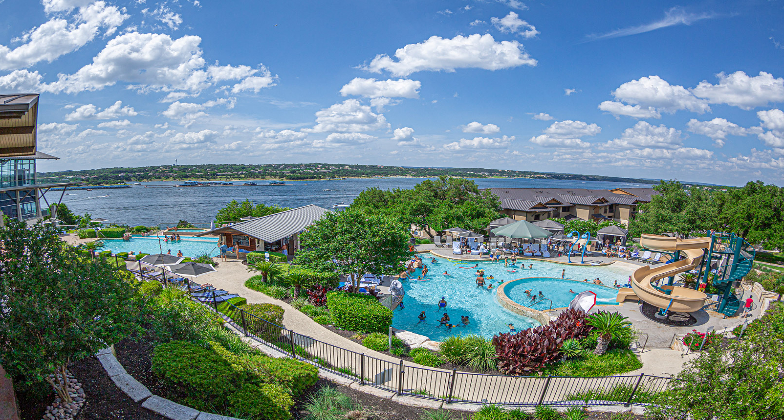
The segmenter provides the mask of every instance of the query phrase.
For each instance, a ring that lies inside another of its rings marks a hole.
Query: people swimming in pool
[[[562,275],[561,277],[562,279],[565,278],[565,269],[562,269]]]
[[[444,271],[443,275],[445,276],[449,276],[451,275],[447,272],[449,271]]]
[[[485,282],[485,281],[484,277],[480,276],[476,278],[476,281],[477,287],[483,287]]]
[[[444,313],[440,320],[440,324],[443,325],[449,323],[450,319],[449,315],[446,313]]]
[[[469,323],[469,317],[467,316],[461,316],[461,321],[464,326],[467,326]]]
[[[544,298],[544,296],[542,291],[539,291],[538,295],[540,298]]]
[[[508,267],[509,260],[508,257],[506,257],[505,255],[504,260],[505,267]]]
[[[571,289],[569,289],[569,293],[574,294],[576,294],[576,292],[575,292]]]
[[[477,263],[476,265],[469,267],[464,267],[462,266],[458,268],[465,269],[472,269],[477,267],[478,265]]]
[[[512,265],[516,265],[517,261],[517,259],[516,255],[513,254],[511,258],[511,263]]]
[[[429,270],[427,266],[425,265],[423,266],[422,275],[425,276],[426,276]]]
[[[432,264],[436,264],[438,263],[436,259],[437,258],[432,258],[431,261]]]
[[[426,315],[425,311],[421,311],[421,312],[418,316],[419,322],[422,322],[426,320]]]
[[[455,325],[450,323],[445,323],[444,325],[448,328],[446,329],[451,329],[455,327]]]
[[[515,273],[519,270],[514,269],[516,270],[507,270],[507,272],[514,273]]]
[[[446,308],[447,304],[447,302],[444,296],[443,295],[441,299],[438,303],[438,307],[441,309]]]
[[[528,289],[523,292],[528,296],[531,296],[532,289]]]
[[[529,269],[533,270],[532,269],[533,265],[531,264],[529,264]]]
[[[493,289],[493,283],[489,283],[487,289],[489,290]]]
[[[511,322],[509,325],[508,323],[508,327],[510,331],[511,332],[516,332],[516,330],[513,324]]]

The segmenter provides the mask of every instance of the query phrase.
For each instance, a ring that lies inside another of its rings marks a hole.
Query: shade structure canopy
[[[495,228],[503,226],[514,223],[517,221],[513,219],[508,217],[504,217],[491,221],[488,226],[486,230],[490,231]]]
[[[612,226],[607,226],[601,229],[596,232],[600,235],[617,236],[621,237],[625,237],[628,235],[628,231],[614,225],[610,225]]]
[[[564,232],[564,225],[549,219],[545,220],[533,222],[533,224],[541,228],[549,231],[558,232]]]
[[[459,235],[460,237],[471,238],[479,238],[483,237],[483,235],[472,232],[468,232]]]
[[[523,220],[500,227],[492,230],[495,235],[513,238],[528,239],[537,239],[551,237],[553,233],[524,220]]]
[[[469,232],[471,231],[457,227],[453,227],[455,228],[450,228],[445,230],[445,232],[448,232],[454,234],[461,235]]]
[[[168,254],[152,254],[142,258],[141,261],[147,264],[156,266],[167,265],[171,265],[179,263],[183,258],[175,256]]]
[[[208,264],[193,262],[188,262],[179,264],[171,265],[168,267],[170,271],[176,274],[195,277],[212,272],[216,271],[212,265]]]

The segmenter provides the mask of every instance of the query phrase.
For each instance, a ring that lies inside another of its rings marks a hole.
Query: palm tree
[[[271,280],[281,274],[283,270],[280,266],[272,262],[266,261],[263,261],[256,263],[255,267],[257,271],[261,272],[263,282],[267,282],[268,279]]]
[[[598,355],[602,355],[606,352],[612,337],[617,335],[621,329],[629,327],[632,323],[626,320],[627,318],[617,313],[605,312],[599,312],[589,317],[586,322],[590,325],[593,326],[598,334],[597,344],[594,353]]]
[[[298,298],[302,287],[306,285],[310,281],[312,277],[312,272],[302,269],[296,269],[294,270],[290,270],[286,278],[289,283],[294,287],[294,299]]]

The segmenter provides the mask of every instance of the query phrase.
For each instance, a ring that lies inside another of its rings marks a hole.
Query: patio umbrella
[[[180,262],[183,258],[172,255],[166,254],[152,254],[142,258],[141,261],[147,264],[155,266],[168,265],[176,264]]]
[[[168,266],[170,271],[176,274],[195,277],[212,272],[216,271],[212,265],[208,264],[193,262],[186,262],[188,263],[177,264]]]
[[[483,237],[483,235],[472,232],[466,232],[468,233],[461,234],[460,237],[473,238],[479,238]]]
[[[454,234],[461,235],[466,233],[469,232],[468,230],[456,227],[448,229],[445,230],[445,232],[448,232]]]
[[[548,238],[554,234],[531,223],[523,220],[491,230],[493,233],[500,236],[504,236],[513,238],[530,239]]]

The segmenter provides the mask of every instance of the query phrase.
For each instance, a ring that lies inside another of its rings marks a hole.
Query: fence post
[[[404,372],[403,361],[401,358],[399,365],[399,375],[398,394],[402,396],[403,390],[403,386]]]
[[[293,330],[289,330],[289,336],[291,347],[292,357],[295,359],[297,359],[295,346],[294,339],[294,334]]]
[[[243,309],[239,308],[239,312],[240,311],[242,325],[245,336],[248,336],[248,332],[246,323],[245,312]]]
[[[214,308],[216,313],[218,313],[218,306],[215,293],[215,292],[214,288],[212,292],[213,302]]]
[[[631,394],[626,404],[624,405],[627,407],[631,405],[634,396],[644,376],[644,373],[641,373]]]
[[[451,376],[450,384],[447,397],[447,403],[452,403],[452,396],[454,388],[456,376],[456,369],[453,369]]]
[[[365,354],[361,352],[360,365],[360,385],[365,385],[364,381],[365,373]]]
[[[542,405],[552,377],[551,375],[548,375],[547,379],[544,386],[543,390],[537,405]]]

